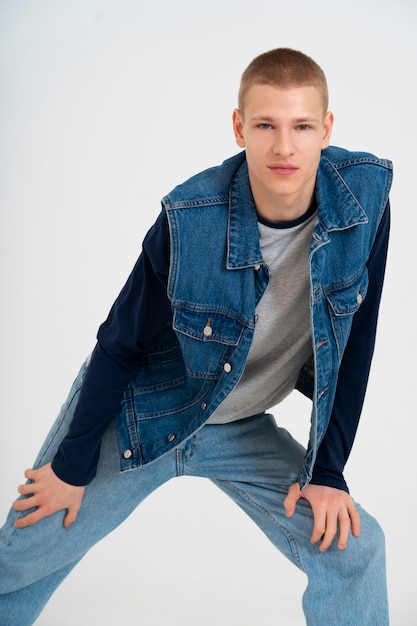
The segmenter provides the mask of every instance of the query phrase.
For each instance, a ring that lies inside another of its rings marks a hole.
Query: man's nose
[[[294,147],[292,142],[291,137],[289,132],[285,130],[277,130],[274,135],[274,140],[272,148],[274,154],[286,157],[294,153]]]

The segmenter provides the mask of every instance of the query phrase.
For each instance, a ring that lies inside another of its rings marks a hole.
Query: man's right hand
[[[13,504],[13,509],[20,512],[24,512],[32,508],[36,507],[35,511],[15,521],[15,526],[20,529],[33,525],[43,518],[62,510],[67,510],[64,520],[64,527],[69,528],[76,519],[82,503],[85,487],[74,486],[66,483],[57,477],[50,463],[36,470],[29,469],[25,471],[25,477],[33,482],[18,486],[18,492],[27,498],[16,500]]]

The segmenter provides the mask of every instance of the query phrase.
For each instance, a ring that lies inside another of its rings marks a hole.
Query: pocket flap
[[[348,280],[336,285],[332,285],[325,289],[325,295],[335,315],[340,316],[354,314],[359,308],[366,296],[368,285],[368,273],[366,267],[356,274]]]
[[[243,323],[238,319],[227,314],[212,310],[198,311],[186,308],[179,308],[174,310],[173,329],[195,339],[206,342],[212,341],[230,345],[237,345],[245,327]]]

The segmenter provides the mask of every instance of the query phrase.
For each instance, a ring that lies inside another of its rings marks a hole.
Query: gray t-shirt
[[[312,352],[309,298],[310,292],[308,261],[310,243],[317,215],[309,213],[307,219],[296,225],[268,225],[259,222],[260,245],[264,263],[270,268],[270,282],[256,309],[258,319],[244,372],[236,387],[216,410],[208,420],[209,424],[225,423],[248,417],[267,410],[280,402],[293,390],[301,368]]]

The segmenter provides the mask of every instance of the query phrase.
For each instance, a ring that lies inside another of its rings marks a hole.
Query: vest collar
[[[343,230],[359,224],[364,224],[368,222],[368,218],[357,199],[336,168],[327,157],[322,155],[317,173],[316,192],[319,218],[326,231]]]
[[[256,209],[249,181],[248,170],[246,159],[244,159],[236,171],[230,185],[229,206],[228,241],[227,265],[228,269],[240,269],[257,265],[262,263],[262,257],[259,244],[258,225]],[[322,155],[317,174],[316,193],[318,208],[318,218],[326,231],[343,230],[359,224],[364,224],[368,222],[367,216],[355,196],[337,170],[327,157]]]
[[[227,264],[228,269],[240,269],[262,264],[263,260],[261,255],[258,231],[258,225],[256,209],[249,181],[247,162],[245,159],[236,172],[232,180],[230,188],[229,206],[228,241]]]

